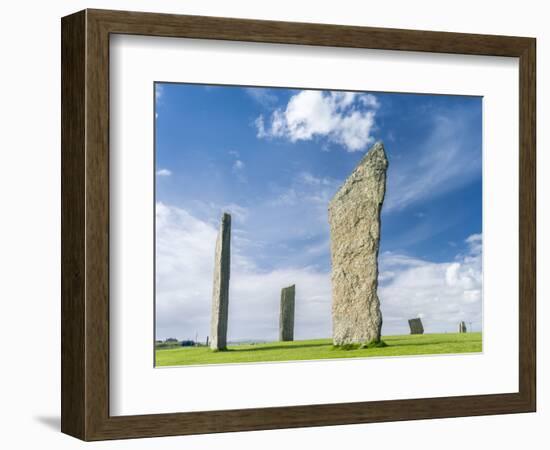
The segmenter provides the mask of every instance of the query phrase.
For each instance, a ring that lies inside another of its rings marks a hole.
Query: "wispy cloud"
[[[156,171],[156,175],[162,177],[167,177],[172,175],[172,172],[168,169],[163,168]]]
[[[454,261],[436,263],[399,254],[385,253],[380,256],[379,296],[381,300],[384,319],[384,327],[392,333],[407,333],[407,319],[422,316],[426,332],[455,332],[460,321],[472,322],[476,330],[481,330],[482,273],[481,258],[481,234],[476,234],[466,238],[467,252],[463,255],[458,255]]]
[[[245,172],[246,165],[243,160],[239,159],[240,155],[237,151],[231,151],[228,153],[235,158],[232,164],[232,168],[231,169],[237,180],[242,183],[247,183],[248,179]]]
[[[217,227],[196,218],[183,209],[161,203],[156,203],[157,233],[156,241],[157,275],[157,337],[164,338],[171,336],[182,338],[194,338],[196,332],[202,340],[209,334],[215,240],[217,235]],[[330,312],[330,278],[328,274],[311,267],[299,267],[286,266],[267,271],[259,269],[251,258],[243,254],[238,233],[234,233],[232,248],[232,265],[230,293],[229,340],[251,338],[276,339],[278,327],[278,312],[281,288],[290,284],[297,284],[296,305],[296,337],[301,338],[329,336],[331,331]],[[233,228],[238,227],[239,220],[234,218]]]
[[[185,211],[199,220],[203,221],[211,226],[217,227],[219,219],[223,213],[227,212],[233,216],[233,218],[242,224],[246,222],[250,215],[250,209],[240,204],[233,202],[216,201],[218,202],[206,202],[199,200],[191,201]],[[175,206],[171,206],[171,208],[182,209]]]
[[[254,100],[261,105],[265,107],[269,107],[276,103],[278,99],[272,89],[255,87],[245,88],[245,92]]]
[[[268,202],[272,205],[296,205],[303,209],[308,207],[308,205],[313,205],[322,212],[323,220],[327,219],[326,218],[328,203],[341,184],[341,181],[328,177],[318,177],[307,171],[303,171],[296,174],[288,187],[279,191],[275,197]]]
[[[155,84],[155,98],[157,101],[158,102],[162,97],[164,92],[164,88],[162,84],[157,84],[159,83]]]
[[[475,179],[481,177],[481,142],[473,139],[471,129],[474,120],[480,120],[476,113],[462,110],[457,112],[436,115],[432,118],[431,131],[424,141],[418,144],[418,150],[402,153],[398,159],[390,159],[386,199],[384,205],[384,213],[403,209],[409,206],[446,193],[466,185]]]
[[[155,120],[158,119],[159,115],[158,108],[161,104],[161,100],[163,96],[164,91],[164,87],[160,84],[157,83],[153,86],[155,86]]]
[[[332,179],[328,177],[317,177],[309,172],[305,171],[299,173],[296,179],[306,185],[315,186],[331,186],[336,187],[339,181]]]
[[[226,212],[237,218],[238,222],[245,223],[249,216],[249,209],[235,203],[227,203],[222,205],[218,209],[221,211]]]
[[[241,160],[236,160],[233,164],[233,170],[238,171],[240,171],[244,169],[245,165]]]
[[[480,234],[473,234],[467,238],[465,242],[469,245],[471,252],[477,253],[481,253],[482,247],[482,235]]]
[[[267,121],[262,114],[256,119],[255,124],[258,138],[274,138],[287,139],[292,142],[317,138],[325,138],[330,142],[342,146],[349,152],[365,150],[368,145],[374,142],[372,131],[375,125],[376,110],[380,106],[377,98],[370,94],[361,94],[350,92],[328,92],[308,90],[304,90],[292,96],[284,109],[280,108],[273,111]]]

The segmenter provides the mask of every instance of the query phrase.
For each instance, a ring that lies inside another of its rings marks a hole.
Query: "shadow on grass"
[[[361,354],[371,353],[372,351],[381,349],[382,347],[391,348],[392,356],[395,356],[401,353],[393,353],[400,348],[416,347],[420,348],[425,347],[449,346],[452,353],[454,346],[461,346],[465,344],[472,344],[476,342],[474,339],[470,340],[456,339],[458,340],[438,339],[424,342],[416,340],[402,339],[388,339],[381,345],[361,346],[358,344],[352,344],[348,346],[333,346],[331,341],[327,342],[309,343],[300,344],[299,341],[289,342],[284,342],[263,343],[256,346],[251,346],[250,344],[242,345],[243,349],[240,345],[233,346],[224,350],[216,350],[211,353],[250,353],[277,350],[283,350],[304,349],[308,348],[312,349],[325,347],[329,350],[336,351],[349,351],[352,353],[357,350]],[[421,351],[419,354],[430,354]]]
[[[329,346],[332,344],[322,343],[318,343],[316,344],[309,344],[287,345],[276,345],[278,344],[271,345],[267,345],[263,344],[260,346],[252,348],[228,348],[227,350],[223,350],[223,352],[247,352],[267,350],[286,349],[308,348]]]
[[[234,348],[236,347],[215,351],[220,353],[243,352],[250,352],[272,350],[276,350],[306,348],[326,347],[331,350],[340,351],[369,350],[375,350],[383,347],[375,347],[369,348],[358,345],[350,346],[333,346],[332,344],[322,343],[317,344],[284,345],[265,345],[249,348]],[[419,347],[424,346],[449,345],[464,344],[460,341],[448,342],[450,341],[437,341],[422,343],[409,343],[405,340],[400,342],[389,342],[385,348],[390,347],[394,349],[400,347],[404,347],[415,346]]]
[[[463,341],[459,340],[453,341],[444,340],[440,341],[439,340],[435,341],[425,342],[410,342],[406,340],[402,340],[400,341],[389,341],[389,345],[392,347],[397,347],[420,346],[443,345],[459,345],[471,343],[475,343],[477,341]]]

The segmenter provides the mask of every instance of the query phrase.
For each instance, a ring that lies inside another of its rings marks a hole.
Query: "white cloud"
[[[472,322],[475,330],[481,330],[482,298],[481,235],[473,235],[465,240],[468,246],[468,252],[464,255],[459,255],[455,261],[437,263],[390,253],[381,254],[380,260],[379,293],[384,320],[383,334],[408,333],[408,319],[415,317],[422,317],[426,332],[455,332],[460,321]]]
[[[218,207],[219,212],[226,212],[230,214],[236,218],[239,222],[244,223],[248,219],[249,213],[248,208],[242,206],[235,203],[227,203]]]
[[[293,142],[313,139],[317,137],[324,137],[333,143],[341,145],[349,152],[365,150],[368,145],[375,141],[371,134],[375,124],[376,109],[380,106],[376,97],[370,94],[361,94],[350,92],[328,92],[308,90],[304,90],[291,97],[285,109],[277,109],[273,111],[267,125],[263,116],[259,116],[255,122],[258,138],[270,137],[287,139]]]
[[[381,105],[380,104],[378,100],[374,95],[370,94],[367,94],[360,96],[360,100],[365,106],[373,108],[377,108]]]
[[[237,171],[244,169],[245,165],[242,161],[237,159],[233,164],[233,169]]]
[[[232,171],[238,181],[242,183],[247,183],[248,181],[245,170],[246,165],[243,161],[239,159],[235,159],[232,165]],[[238,152],[233,152],[236,153]]]
[[[482,235],[480,234],[473,234],[466,239],[466,243],[469,244],[471,251],[476,253],[480,253],[482,248]]]
[[[164,92],[164,87],[160,84],[155,84],[155,98],[158,102],[162,97]]]
[[[269,136],[269,134],[267,130],[266,132],[265,125],[263,115],[260,115],[255,119],[254,124],[257,130],[257,137],[260,138],[264,138]]]
[[[164,168],[156,171],[156,175],[159,176],[168,176],[172,175],[172,172],[169,170]]]
[[[196,218],[183,209],[157,202],[156,208],[157,226],[156,248],[157,280],[156,295],[157,337],[194,338],[197,332],[202,341],[209,334],[215,240],[218,228]],[[281,288],[296,283],[296,339],[331,336],[330,310],[330,274],[310,267],[283,267],[267,271],[259,269],[252,259],[243,254],[237,232],[239,221],[234,216],[233,221],[232,255],[228,334],[230,340],[253,338],[273,340],[277,338],[279,305]]]

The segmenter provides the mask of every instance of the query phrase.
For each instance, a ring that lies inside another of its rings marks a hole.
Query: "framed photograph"
[[[535,38],[528,38],[98,10],[87,10],[62,18],[62,431],[85,441],[526,412],[536,409],[535,255],[536,209]]]

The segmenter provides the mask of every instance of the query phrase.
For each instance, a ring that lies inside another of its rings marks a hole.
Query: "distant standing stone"
[[[383,144],[379,142],[371,148],[329,203],[329,219],[331,240],[333,341],[335,345],[343,345],[353,343],[367,343],[380,340],[382,321],[379,298],[377,294],[378,280],[378,258],[380,235],[380,215],[385,194],[388,163]]]
[[[228,303],[229,299],[230,257],[231,221],[231,215],[224,213],[222,219],[219,232],[216,243],[214,267],[213,286],[212,312],[211,319],[211,331],[210,348],[214,350],[225,350],[227,346]]]
[[[459,324],[459,333],[466,333],[467,331],[466,325],[464,321],[461,321]]]
[[[279,332],[279,341],[293,341],[294,335],[294,324],[295,302],[295,284],[288,287],[282,288],[281,293],[280,311]]]
[[[416,318],[412,319],[409,319],[410,333],[413,334],[423,334],[424,330],[422,322],[420,318]]]

